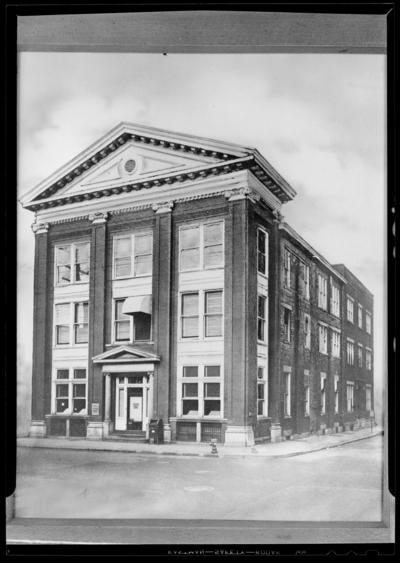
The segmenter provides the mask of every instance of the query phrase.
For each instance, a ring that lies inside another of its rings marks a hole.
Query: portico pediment
[[[119,363],[123,364],[140,363],[147,363],[159,362],[161,357],[129,346],[119,346],[119,347],[108,350],[92,358],[93,363],[98,364],[115,364]]]

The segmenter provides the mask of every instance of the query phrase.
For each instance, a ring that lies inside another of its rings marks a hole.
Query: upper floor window
[[[222,291],[208,291],[204,293],[205,300],[204,307],[204,333],[205,337],[217,337],[222,336],[222,328],[223,308]]]
[[[361,368],[363,365],[363,349],[362,345],[358,344],[358,366]]]
[[[55,372],[53,402],[53,412],[56,414],[87,414],[87,369],[68,369],[57,369]]]
[[[340,288],[333,284],[332,283],[331,289],[332,287],[331,308],[331,312],[334,316],[340,317]]]
[[[305,313],[304,318],[304,329],[305,339],[304,344],[305,348],[310,349],[311,345],[311,319],[309,315]]]
[[[325,414],[326,410],[326,374],[321,374],[321,414]]]
[[[319,325],[319,352],[322,353],[326,354],[328,353],[327,344],[327,334],[328,330],[326,326]]]
[[[332,356],[336,357],[340,357],[340,338],[341,336],[339,332],[332,330]]]
[[[114,238],[114,278],[121,278],[141,276],[151,275],[152,271],[152,233],[138,234]]]
[[[318,278],[318,306],[323,309],[327,310],[327,279],[319,273]]]
[[[291,282],[290,284],[291,278],[291,255],[289,251],[285,247],[284,252],[284,285],[288,288],[290,288]]]
[[[88,282],[89,280],[89,255],[90,243],[74,243],[72,244],[58,246],[55,248],[56,262],[56,285],[61,285],[73,283]]]
[[[354,403],[354,383],[351,382],[347,382],[347,412],[351,412],[353,411]]]
[[[363,327],[363,309],[362,305],[359,304],[358,307],[358,327],[362,329]]]
[[[335,414],[339,413],[339,378],[336,374],[334,377],[334,410]]]
[[[347,341],[347,364],[350,365],[354,365],[354,343],[350,341]]]
[[[347,320],[352,323],[354,323],[354,300],[348,296],[347,299]]]
[[[257,247],[257,262],[258,272],[264,275],[268,276],[268,234],[264,230],[259,228],[258,230]]]
[[[372,389],[370,385],[367,385],[366,388],[366,410],[369,411],[371,410],[372,406]]]
[[[369,334],[371,334],[372,330],[372,317],[370,313],[366,312],[366,332]]]
[[[258,340],[262,342],[266,342],[266,329],[265,331],[266,325],[266,297],[258,294],[258,323],[257,330]]]
[[[310,270],[309,265],[301,261],[300,260],[300,269],[299,271],[300,275],[300,279],[302,283],[303,290],[302,292],[305,298],[308,300],[310,299]]]
[[[304,397],[305,403],[305,416],[309,416],[310,412],[310,386],[308,385],[306,386],[305,387],[305,399]]]
[[[291,312],[288,308],[284,308],[284,339],[288,342],[290,342],[291,338]]]
[[[267,389],[265,375],[265,367],[258,367],[257,393],[257,416],[267,416],[267,409],[266,394],[267,396],[266,389]]]
[[[223,334],[223,293],[220,289],[215,291],[211,291],[187,293],[181,295],[181,332],[182,338],[199,338],[200,332],[200,326],[203,326],[203,334],[205,338],[212,337],[221,337]],[[200,324],[200,298],[203,302],[202,310],[204,311],[202,315],[203,322]]]
[[[81,303],[71,303],[55,304],[55,341],[56,345],[84,344],[88,342],[88,323],[89,305],[86,301]],[[71,324],[71,318],[73,318],[73,322]]]
[[[372,353],[370,349],[366,349],[366,354],[365,361],[367,371],[372,369]]]
[[[187,227],[181,227],[180,232],[180,271],[208,268],[223,267],[223,221]]]
[[[114,300],[114,342],[151,341],[151,324],[152,320],[151,309],[147,309],[151,311],[149,312],[138,311],[127,314],[124,311],[124,306],[127,298]],[[144,295],[141,299],[147,299]]]

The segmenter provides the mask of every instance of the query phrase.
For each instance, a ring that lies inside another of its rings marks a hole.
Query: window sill
[[[257,415],[257,420],[260,421],[271,421],[272,419],[271,417],[264,415]]]
[[[55,345],[54,344],[53,349],[67,349],[76,348],[81,349],[88,348],[88,343],[83,343],[85,344],[70,344],[60,345],[62,344]]]
[[[89,280],[87,281],[76,282],[72,282],[61,284],[54,284],[54,288],[63,288],[77,285],[80,286],[85,285],[89,285]]]
[[[219,270],[223,270],[224,268],[224,264],[223,266],[207,267],[202,267],[191,269],[179,270],[179,273],[199,272],[202,271]]]
[[[326,356],[328,356],[330,355],[326,352],[319,351],[319,354]]]
[[[89,418],[89,415],[87,414],[75,413],[69,414],[59,413],[55,413],[57,414],[53,414],[45,415],[45,418],[86,418],[84,419]]]
[[[293,417],[290,415],[284,415],[284,419],[290,419]]]
[[[152,277],[152,273],[148,274],[146,274],[134,276],[132,275],[120,277],[112,277],[112,281],[127,280],[131,279],[144,278],[150,278]]]

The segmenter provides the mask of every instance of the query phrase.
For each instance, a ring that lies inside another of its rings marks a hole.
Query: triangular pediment
[[[92,358],[94,364],[120,363],[144,363],[159,362],[161,357],[129,346],[121,346],[108,350]]]

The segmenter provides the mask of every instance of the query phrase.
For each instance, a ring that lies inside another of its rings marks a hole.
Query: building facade
[[[348,425],[364,425],[373,415],[373,295],[342,265],[333,267],[282,220],[282,205],[295,197],[296,193],[256,149],[126,123],[122,123],[20,199],[23,206],[35,212],[34,338],[31,436],[78,436],[90,439],[148,438],[150,420],[162,420],[164,441],[209,442],[212,437],[227,445],[253,445],[256,440],[281,440],[295,435],[343,430]],[[353,303],[353,315],[350,321],[349,303]]]

